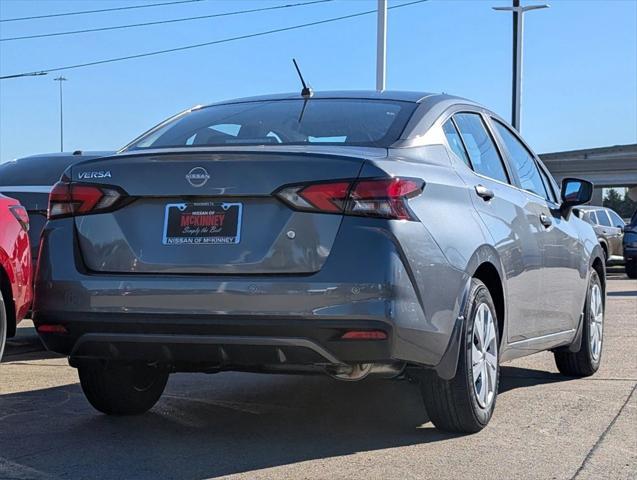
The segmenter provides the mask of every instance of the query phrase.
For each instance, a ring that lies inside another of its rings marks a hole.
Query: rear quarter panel
[[[387,175],[418,178],[424,180],[425,184],[422,194],[409,201],[410,208],[418,218],[419,222],[401,221],[391,221],[390,229],[401,252],[405,269],[402,283],[398,283],[396,322],[397,341],[403,343],[396,347],[403,352],[407,351],[410,343],[425,345],[442,356],[462,307],[461,303],[476,262],[476,256],[488,242],[486,233],[473,206],[466,186],[451,167],[449,156],[443,146],[434,145],[421,147],[391,150],[388,160],[367,161],[361,172],[360,177],[374,177]],[[432,331],[441,334],[432,336]],[[440,343],[432,346],[432,341]]]

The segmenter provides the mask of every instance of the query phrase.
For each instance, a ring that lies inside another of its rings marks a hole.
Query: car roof
[[[401,101],[415,103],[419,103],[427,97],[435,96],[441,94],[415,91],[401,91],[385,90],[381,91],[369,90],[339,90],[335,91],[318,91],[313,93],[311,99],[360,99]],[[269,101],[298,99],[303,100],[304,98],[298,90],[297,92],[283,93],[246,97],[215,102],[205,106],[264,101]]]

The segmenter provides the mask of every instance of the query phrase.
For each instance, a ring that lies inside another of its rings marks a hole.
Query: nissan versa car
[[[185,111],[152,129],[112,156],[72,165],[53,188],[41,246],[36,284],[35,325],[48,349],[68,355],[90,404],[106,414],[139,414],[151,408],[160,397],[171,372],[323,372],[342,380],[359,380],[371,375],[419,377],[428,416],[439,429],[473,433],[487,425],[496,404],[500,362],[545,350],[553,350],[558,369],[568,376],[588,376],[597,370],[601,360],[605,289],[603,252],[590,225],[571,213],[572,207],[589,201],[593,185],[583,180],[565,179],[560,190],[535,154],[505,121],[476,103],[447,95],[384,91],[277,95],[228,101]]]

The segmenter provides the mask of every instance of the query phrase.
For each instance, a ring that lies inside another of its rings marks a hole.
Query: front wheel
[[[86,397],[93,407],[99,411],[111,415],[134,415],[144,413],[154,406],[164,391],[169,374],[167,370],[160,367],[140,364],[136,365],[128,365],[97,362],[93,362],[88,364],[80,365],[78,371],[82,389]]]
[[[557,368],[565,376],[583,377],[593,375],[599,368],[601,360],[603,341],[604,301],[603,288],[598,273],[592,269],[583,315],[582,338],[579,350],[575,352],[567,351],[555,351],[554,355]]]
[[[429,418],[438,429],[451,432],[474,433],[483,429],[488,423],[494,411],[499,383],[499,358],[498,354],[499,338],[496,310],[490,293],[484,283],[476,279],[472,279],[470,294],[465,308],[466,328],[464,334],[455,377],[450,380],[441,379],[434,371],[425,371],[420,382],[423,398]]]

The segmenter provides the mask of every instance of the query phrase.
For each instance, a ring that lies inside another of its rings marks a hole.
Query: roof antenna
[[[304,102],[299,116],[298,123],[301,123],[307,106],[308,100],[313,96],[313,92],[312,88],[307,86],[302,75],[299,67],[295,59],[293,58],[293,62],[302,84],[303,88],[301,94],[304,100]]]
[[[307,86],[305,82],[299,67],[297,63],[296,59],[293,58],[292,60],[302,84],[303,88],[301,92],[301,96],[305,98],[306,100],[312,97],[314,92],[313,92],[312,88]]]

